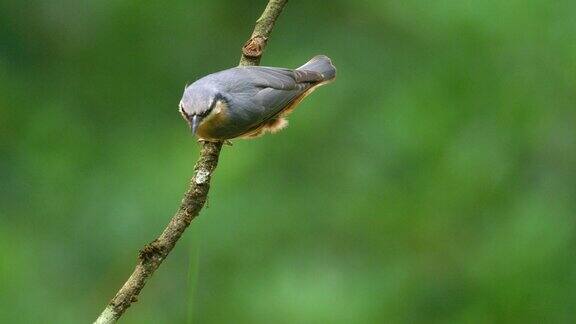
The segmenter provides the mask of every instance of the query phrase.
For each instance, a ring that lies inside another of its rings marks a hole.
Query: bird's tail
[[[309,61],[302,66],[296,69],[299,70],[303,70],[312,71],[320,73],[324,76],[324,80],[327,81],[334,79],[336,76],[336,68],[332,63],[330,58],[324,55],[317,55]]]

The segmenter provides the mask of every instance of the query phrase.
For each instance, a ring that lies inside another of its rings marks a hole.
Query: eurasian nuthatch
[[[180,111],[183,117],[190,125],[193,134],[197,135],[201,140],[212,141],[224,141],[234,138],[252,138],[268,132],[274,133],[287,126],[286,116],[309,94],[319,86],[334,80],[336,75],[336,70],[327,56],[318,55],[299,68],[295,69],[253,66],[237,67],[211,74],[200,79],[186,87],[179,105]]]

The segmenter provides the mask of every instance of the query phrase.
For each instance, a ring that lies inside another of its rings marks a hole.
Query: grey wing
[[[284,68],[264,67],[256,66],[247,68],[246,68],[254,84],[261,87],[267,87],[279,90],[292,90],[296,88],[301,84],[308,85],[311,83],[319,82],[324,80],[322,74],[314,71],[300,70],[293,70]]]
[[[292,90],[298,85],[293,70],[281,68],[261,67],[247,67],[246,71],[249,82],[254,86],[260,88],[271,88],[281,90]]]
[[[294,70],[282,68],[264,67],[249,67],[243,68],[249,84],[257,90],[250,98],[252,108],[258,112],[261,121],[266,120],[276,115],[281,111],[292,101],[300,95],[313,84],[317,82],[323,81],[323,76],[318,72],[302,70]]]
[[[309,88],[312,84],[323,80],[320,73],[309,71],[293,70],[281,68],[254,66],[249,67],[241,67],[233,69],[233,73],[237,74],[233,78],[236,82],[230,83],[229,92],[236,98],[238,105],[238,109],[234,112],[240,118],[253,125],[257,125],[273,117],[279,113],[292,101]]]
[[[248,91],[247,87],[256,88],[272,88],[280,90],[292,90],[296,88],[301,84],[307,84],[324,81],[323,75],[315,71],[301,70],[293,70],[285,68],[252,66],[250,67],[238,67],[230,70],[231,74],[227,75],[228,79],[226,83],[228,83],[232,91]]]
[[[280,90],[272,88],[267,88],[263,89],[257,93],[253,100],[256,103],[264,107],[264,120],[268,119],[276,115],[286,108],[289,104],[291,102],[303,93],[308,87],[303,85],[298,85],[295,89],[289,90]]]

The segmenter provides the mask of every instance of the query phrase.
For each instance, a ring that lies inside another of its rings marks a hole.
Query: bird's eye
[[[182,105],[180,103],[179,107],[179,111],[182,116],[185,120],[189,120],[188,115],[185,111]]]

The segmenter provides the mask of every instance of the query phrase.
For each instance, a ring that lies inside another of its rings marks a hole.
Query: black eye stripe
[[[181,104],[179,106],[179,112],[187,119],[188,119],[188,115]]]

